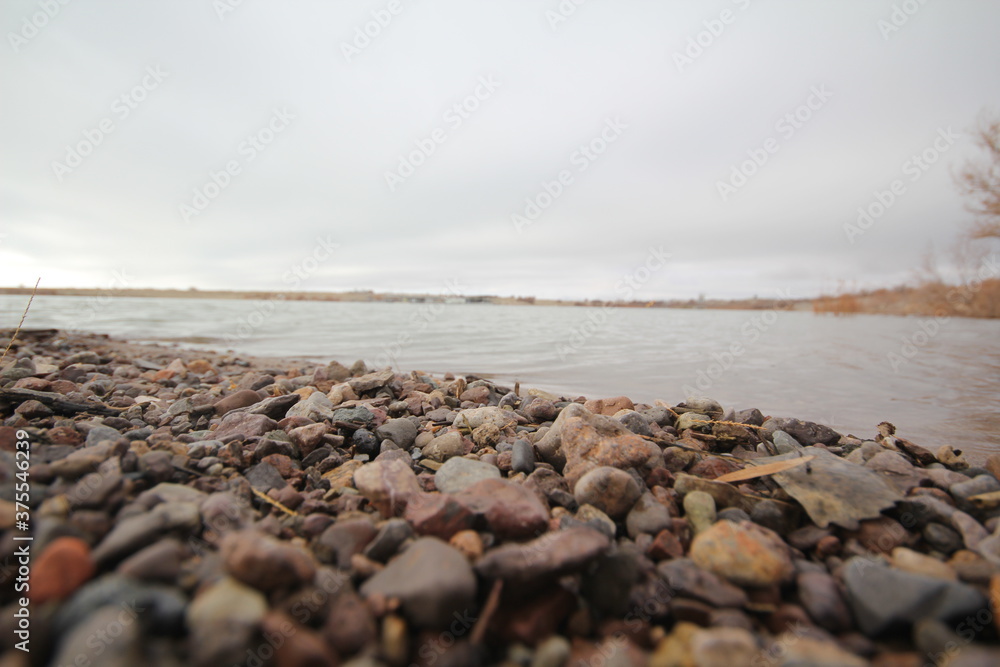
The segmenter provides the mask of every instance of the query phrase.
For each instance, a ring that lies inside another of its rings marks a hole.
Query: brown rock
[[[181,571],[181,566],[184,559],[187,555],[187,549],[178,539],[168,538],[145,547],[120,563],[117,569],[119,573],[138,579],[174,583]]]
[[[888,555],[897,547],[911,543],[914,539],[903,526],[896,520],[886,516],[860,522],[858,530],[847,534],[855,538],[865,548],[871,551]]]
[[[433,493],[425,493],[411,497],[403,516],[412,526],[416,534],[433,536],[448,541],[457,533],[472,528],[475,516],[465,505],[449,494]]]
[[[787,546],[779,535],[768,529],[748,521],[734,522],[726,520],[720,520],[696,536],[691,545],[690,556],[696,564],[738,585],[745,586],[770,586],[789,579],[794,572]]]
[[[31,570],[29,594],[32,602],[39,605],[51,600],[63,600],[71,595],[94,575],[96,569],[87,543],[75,537],[61,537],[54,540],[40,553]]]
[[[539,535],[547,529],[549,516],[548,510],[533,492],[521,485],[503,479],[486,479],[472,485],[455,497],[474,512],[483,516],[493,533],[500,539],[523,539]]]
[[[474,563],[482,557],[484,550],[483,540],[475,530],[463,530],[454,534],[449,541],[450,545],[465,555],[469,561]]]
[[[375,619],[369,607],[361,597],[354,590],[346,590],[338,595],[332,600],[322,632],[328,643],[340,654],[344,656],[353,655],[374,641],[377,631]]]
[[[324,437],[328,433],[328,428],[326,424],[321,422],[293,428],[288,434],[293,443],[297,444],[303,458],[309,454],[323,443]]]
[[[400,514],[411,497],[423,492],[415,473],[409,465],[397,458],[365,464],[354,472],[354,483],[356,487],[383,516],[387,518]]]
[[[835,578],[824,572],[802,572],[797,577],[798,595],[802,605],[812,619],[819,625],[833,633],[839,633],[849,630],[852,625],[852,616]]]
[[[490,394],[490,389],[486,386],[480,386],[466,389],[459,397],[459,401],[468,401],[480,404],[485,405],[489,402]]]
[[[252,437],[261,436],[270,431],[277,429],[277,422],[262,414],[256,414],[233,412],[223,417],[221,422],[212,434],[212,438],[225,442],[229,440],[246,440]]]
[[[376,528],[372,522],[365,518],[340,520],[326,528],[317,540],[314,551],[321,560],[332,564],[341,569],[349,569],[352,555],[361,553],[377,534]]]
[[[280,611],[272,611],[265,615],[261,623],[262,633],[273,640],[278,637],[282,639],[280,643],[273,641],[274,647],[273,667],[314,667],[335,666],[340,663],[337,656],[329,647],[320,634],[309,628],[300,624],[290,616]]]
[[[520,642],[532,647],[536,646],[543,640],[555,634],[559,627],[576,607],[576,597],[562,586],[549,589],[527,601],[519,600],[502,605],[497,611],[492,624],[492,631],[506,642]]]
[[[642,494],[639,485],[630,474],[620,469],[608,466],[602,466],[593,469],[582,476],[574,485],[574,497],[580,505],[589,504],[601,510],[613,519],[620,519],[628,513]]]
[[[51,444],[60,444],[76,446],[83,444],[84,438],[80,432],[70,427],[60,426],[49,429],[45,434]]]
[[[237,580],[265,592],[281,589],[291,589],[309,582],[315,577],[317,565],[311,553],[299,547],[286,543],[254,530],[244,530],[227,534],[221,541],[219,550],[226,570]]]
[[[708,457],[693,465],[690,470],[690,474],[706,479],[713,479],[737,470],[737,466],[723,459],[715,457]]]
[[[220,399],[214,405],[214,410],[217,415],[224,415],[232,410],[253,405],[262,400],[259,394],[255,391],[248,389],[242,389]]]
[[[675,559],[682,558],[684,554],[683,546],[676,536],[669,530],[661,530],[650,545],[646,552],[649,557],[656,561],[668,559]]]
[[[612,416],[621,410],[634,410],[635,407],[631,399],[625,396],[619,396],[619,397],[589,400],[583,405],[586,409],[595,414]]]
[[[581,569],[607,549],[611,540],[603,534],[588,527],[574,527],[569,529],[550,532],[530,542],[506,544],[493,549],[486,553],[476,566],[476,571],[484,577],[498,578],[515,582],[535,582]]]

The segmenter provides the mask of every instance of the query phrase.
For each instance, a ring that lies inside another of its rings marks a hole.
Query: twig
[[[8,344],[0,357],[0,365],[3,361],[18,335],[24,322],[33,300],[37,291],[38,286],[40,282],[40,276],[37,280],[25,309],[15,330]]]
[[[256,496],[292,516],[301,516],[301,515],[285,506],[281,503],[256,489],[251,488],[251,490]]]

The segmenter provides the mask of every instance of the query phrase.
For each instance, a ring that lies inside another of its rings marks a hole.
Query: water
[[[359,303],[70,297],[36,297],[25,325],[29,328],[60,328],[105,333],[121,338],[219,350],[230,349],[247,354],[351,363],[360,357],[371,365],[491,377],[506,383],[592,397],[626,395],[647,403],[659,398],[676,404],[691,389],[738,409],[756,407],[766,414],[796,417],[828,424],[839,431],[872,438],[879,421],[894,422],[901,436],[932,448],[946,443],[973,454],[975,460],[1000,449],[1000,321],[952,318],[936,325],[930,319],[867,315],[838,318],[805,312],[621,309],[457,304]],[[13,327],[20,317],[27,297],[0,296],[0,327]]]

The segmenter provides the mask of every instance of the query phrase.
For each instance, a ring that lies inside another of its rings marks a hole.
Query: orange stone
[[[191,372],[199,375],[210,372],[214,372],[214,369],[210,362],[204,359],[196,359],[187,363],[187,370]]]
[[[61,537],[52,541],[39,556],[33,565],[30,577],[30,588],[29,593],[31,601],[36,604],[42,604],[50,600],[62,600],[68,597],[93,576],[96,568],[92,559],[89,546],[81,539],[73,537]]]

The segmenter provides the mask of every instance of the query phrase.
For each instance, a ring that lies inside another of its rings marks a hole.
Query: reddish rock
[[[549,514],[547,509],[533,492],[521,485],[503,479],[488,479],[477,482],[455,497],[475,513],[483,515],[492,532],[500,539],[523,539],[535,536],[547,531]]]
[[[316,423],[294,428],[288,432],[289,437],[299,448],[302,457],[306,456],[323,443],[324,437],[328,431],[328,426],[324,423]]]
[[[293,460],[288,456],[281,454],[269,454],[261,459],[261,463],[267,463],[275,468],[284,479],[288,479],[296,476],[300,471],[298,463]]]
[[[676,536],[669,530],[663,530],[658,533],[648,549],[646,553],[652,559],[657,561],[667,559],[683,558],[684,554],[684,550],[683,546]]]
[[[532,647],[536,646],[543,640],[553,635],[560,626],[576,607],[576,597],[564,588],[558,587],[550,589],[528,601],[518,600],[502,605],[497,611],[492,622],[491,632],[508,642],[520,642]]]
[[[39,401],[32,399],[23,402],[15,408],[14,412],[20,415],[26,419],[38,419],[48,417],[54,414],[51,409]]]
[[[797,583],[798,595],[803,607],[812,619],[822,627],[834,633],[844,632],[850,629],[852,625],[852,617],[835,578],[824,572],[802,572],[797,577]]]
[[[589,400],[583,405],[586,409],[595,414],[612,416],[621,410],[634,410],[635,407],[631,399],[625,396],[619,396],[619,397]]]
[[[384,517],[388,518],[400,514],[411,497],[423,492],[412,468],[406,463],[398,459],[382,460],[363,465],[354,471],[353,478],[355,486]]]
[[[426,493],[412,497],[408,503],[403,516],[412,526],[416,534],[433,536],[448,541],[457,533],[472,528],[475,517],[467,506],[449,494]]]
[[[37,391],[48,391],[52,382],[41,378],[29,377],[25,377],[16,381],[14,385],[15,388],[22,388]]]
[[[227,534],[221,541],[219,551],[226,569],[235,579],[265,592],[281,589],[295,588],[311,581],[316,573],[316,563],[311,553],[297,546],[283,542],[255,530],[245,530]]]
[[[476,565],[476,571],[483,577],[498,578],[515,582],[536,582],[581,569],[596,558],[608,548],[610,540],[606,535],[588,527],[581,526],[547,533],[532,541],[502,545],[487,552]]]
[[[339,664],[339,659],[320,634],[309,628],[300,624],[290,616],[282,612],[272,610],[265,615],[261,622],[261,629],[264,637],[271,637],[274,648],[273,667],[334,667]]]
[[[780,536],[768,529],[748,521],[734,522],[722,519],[696,535],[690,549],[690,558],[701,567],[742,586],[769,586],[789,579],[794,571],[788,548]]]
[[[265,415],[244,413],[230,413],[223,417],[221,422],[211,436],[213,439],[225,441],[230,440],[246,440],[255,436],[261,436],[270,431],[277,429],[277,423]]]
[[[897,547],[907,545],[912,541],[912,535],[897,521],[886,515],[875,519],[861,521],[858,530],[847,533],[850,537],[854,537],[865,548],[871,551],[888,555]]]
[[[215,369],[210,362],[204,359],[196,359],[188,362],[186,365],[189,372],[201,375],[207,373],[214,373]]]
[[[630,511],[642,494],[642,491],[632,475],[625,471],[609,466],[602,466],[590,470],[577,481],[574,488],[574,497],[580,505],[590,504],[614,519],[620,519]]]
[[[708,457],[690,467],[690,474],[707,479],[713,479],[732,472],[738,467],[723,459],[715,457]]]
[[[346,590],[335,597],[330,604],[326,619],[321,632],[328,643],[341,655],[346,657],[356,653],[375,640],[377,630],[375,619],[369,607],[361,597],[353,590]]]
[[[489,402],[490,392],[490,387],[482,386],[466,389],[459,397],[460,401],[468,401],[479,404],[485,405]]]
[[[63,600],[71,595],[94,575],[96,569],[87,543],[75,537],[60,537],[52,541],[38,556],[31,568],[29,593],[31,601],[36,604],[42,604],[50,600]]]

